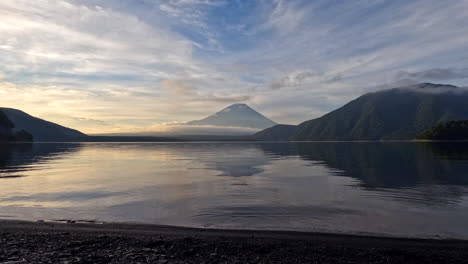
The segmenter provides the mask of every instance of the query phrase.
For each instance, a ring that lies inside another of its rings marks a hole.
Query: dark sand
[[[38,223],[15,221],[0,221],[0,263],[184,263],[468,263],[468,241],[409,239],[314,233],[270,231],[240,231],[186,228],[148,225],[114,224],[80,224]]]

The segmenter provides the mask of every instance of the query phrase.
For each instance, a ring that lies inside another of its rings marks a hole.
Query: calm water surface
[[[81,144],[0,144],[0,219],[59,220],[64,219],[115,222],[134,222],[215,228],[268,229],[380,234],[400,236],[468,238],[468,144],[456,143],[230,143],[85,143]]]

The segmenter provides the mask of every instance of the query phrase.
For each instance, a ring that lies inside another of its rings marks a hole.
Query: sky
[[[152,130],[164,126],[203,118],[234,103],[245,103],[279,123],[296,124],[322,115],[365,93],[420,82],[432,82],[467,86],[468,79],[468,0],[356,0],[350,1],[324,0],[30,0],[1,0],[0,8],[0,106],[20,109],[32,115],[89,133],[111,133]]]

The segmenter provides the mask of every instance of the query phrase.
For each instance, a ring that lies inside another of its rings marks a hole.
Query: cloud
[[[264,114],[274,117],[281,123],[296,123],[313,118],[334,109],[366,92],[424,81],[437,81],[466,87],[466,68],[468,28],[460,26],[468,23],[468,3],[463,0],[455,0],[449,5],[441,1],[335,1],[280,0],[240,1],[194,0],[138,0],[132,1],[110,0],[60,0],[52,1],[0,0],[0,105],[23,109],[31,114],[91,133],[108,131],[128,127],[143,128],[159,123],[184,122],[212,114],[212,110],[237,102],[247,102]]]
[[[78,121],[89,122],[94,123],[98,125],[108,125],[108,123],[102,120],[95,119],[82,117],[68,117],[70,118]]]
[[[184,5],[201,5],[214,6],[218,6],[226,4],[226,1],[222,0],[170,0],[169,3],[173,5],[179,5],[177,6]]]
[[[461,79],[468,78],[468,68],[463,69],[451,68],[433,68],[427,70],[411,72],[403,71],[397,73],[396,78],[399,79],[404,79],[406,78],[420,80],[440,80]]]
[[[177,96],[189,97],[198,95],[197,90],[196,88],[192,86],[191,82],[189,80],[179,79],[167,79],[169,80],[164,80],[161,84],[162,87],[166,89],[171,93]]]
[[[227,104],[238,103],[245,103],[251,100],[252,98],[252,96],[248,95],[241,95],[237,96],[212,96],[201,98],[200,98],[197,100],[203,101],[214,102]]]
[[[160,124],[144,127],[133,127],[129,126],[111,130],[106,134],[128,136],[132,135],[149,136],[171,136],[194,135],[231,135],[235,136],[244,135],[252,135],[259,131],[259,129],[239,127],[211,126],[191,125],[187,125],[179,123],[170,123],[166,124]]]
[[[340,73],[331,75],[324,73],[305,71],[303,71],[298,73],[294,73],[275,80],[270,83],[269,87],[274,90],[289,87],[294,87],[305,86],[311,83],[321,82],[325,84],[327,83],[342,82],[343,77]]]
[[[271,1],[264,1],[264,9],[266,9],[266,18],[264,22],[259,27],[258,25],[258,30],[262,31],[267,30],[275,30],[279,35],[283,36],[291,33],[304,21],[307,14],[307,11],[299,6],[298,1],[276,0]]]
[[[301,72],[294,74],[282,77],[282,78],[275,80],[269,86],[273,89],[278,89],[286,87],[292,87],[300,85],[308,79],[320,76],[321,74],[313,72],[309,72],[305,71],[306,72]]]
[[[206,18],[210,9],[222,6],[226,4],[226,1],[204,0],[172,0],[168,1],[157,1],[158,7],[162,14],[174,19],[176,20],[169,22],[177,27],[179,23],[183,23],[185,27],[191,28],[192,33],[201,36],[205,41],[204,45],[199,42],[201,41],[194,41],[194,44],[199,48],[203,49],[220,51],[222,50],[222,46],[217,39],[217,33],[211,29],[210,23],[208,23]]]
[[[215,101],[230,100],[225,96],[215,95],[224,93],[210,91],[210,79],[217,80],[221,78],[217,72],[192,56],[193,41],[169,29],[163,24],[149,24],[132,14],[117,11],[111,7],[81,4],[70,1],[47,1],[39,0],[34,2],[20,1],[1,1],[0,9],[0,57],[4,63],[0,66],[0,74],[3,80],[0,87],[1,105],[21,109],[33,115],[91,133],[130,125],[145,126],[153,123],[192,119],[199,117],[200,108],[197,103],[187,103],[184,108],[179,107],[168,97],[161,100],[167,90],[163,86],[179,87],[172,93],[197,96],[197,88],[190,91],[189,85],[179,80],[177,76],[182,76],[186,79],[204,79],[204,83],[208,89],[204,89],[202,95]],[[188,4],[187,0],[176,4]],[[177,81],[162,82],[169,79]],[[86,118],[79,120],[75,116]]]
[[[420,93],[427,93],[434,94],[449,93],[460,94],[467,93],[468,89],[467,89],[463,87],[458,87],[450,85],[444,85],[428,83],[422,83],[404,87],[402,88],[403,90],[412,91],[416,91]]]
[[[139,75],[157,76],[159,72],[155,72],[147,65],[155,64],[180,69],[183,63],[183,68],[190,68],[191,60],[191,43],[178,35],[160,28],[150,27],[137,18],[102,7],[92,7],[80,5],[65,1],[49,1],[37,0],[32,5],[30,1],[7,1],[0,3],[0,16],[2,17],[0,46],[12,47],[7,50],[3,49],[2,58],[13,65],[17,71],[33,71],[37,74],[45,74],[72,73],[112,75],[118,74]],[[6,72],[13,70],[6,68]]]
[[[180,99],[187,101],[215,102],[218,103],[236,103],[249,101],[253,96],[247,95],[224,95],[208,94],[199,92],[200,89],[195,86],[202,86],[204,82],[199,80],[193,79],[169,79],[162,81],[161,86],[167,90],[170,94],[175,96]]]

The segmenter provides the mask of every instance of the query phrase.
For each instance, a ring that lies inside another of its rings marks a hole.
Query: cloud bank
[[[190,125],[175,123],[170,124],[160,124],[146,127],[142,129],[141,127],[127,127],[118,129],[114,129],[111,133],[103,134],[106,135],[135,136],[135,135],[144,136],[165,136],[169,137],[174,136],[184,136],[205,135],[228,136],[245,136],[252,135],[260,131],[259,129],[240,127],[228,127],[201,125]]]

